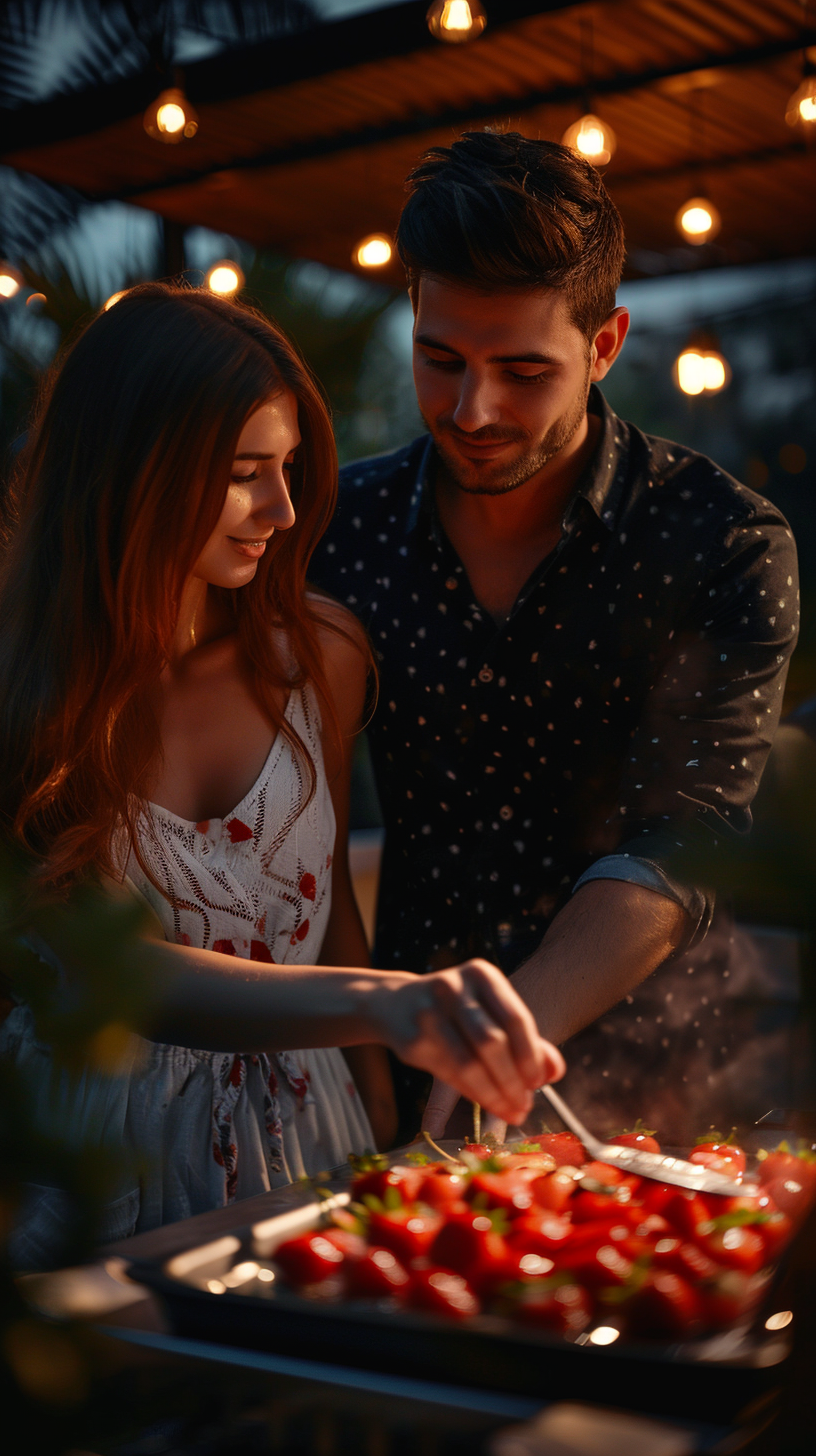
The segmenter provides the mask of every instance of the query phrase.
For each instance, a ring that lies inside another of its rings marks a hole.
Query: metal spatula
[[[549,1084],[539,1089],[547,1098],[563,1122],[579,1139],[594,1160],[619,1167],[622,1171],[699,1192],[736,1196],[753,1193],[755,1189],[751,1183],[738,1182],[728,1176],[670,1155],[654,1153],[620,1145],[603,1143],[591,1134],[576,1115]]]

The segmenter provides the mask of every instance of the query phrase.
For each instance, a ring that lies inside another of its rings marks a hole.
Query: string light
[[[0,266],[0,302],[10,299],[15,296],[23,285],[24,280],[19,271],[10,264],[3,262]]]
[[[707,333],[699,333],[693,336],[675,363],[673,376],[679,389],[688,396],[709,395],[720,392],[730,382],[731,371],[714,335]]]
[[[352,259],[359,267],[367,269],[384,267],[391,260],[393,253],[393,248],[390,240],[385,234],[372,234],[361,240],[356,246],[352,255]]]
[[[816,74],[807,70],[808,63],[806,61],[806,72],[800,85],[789,100],[786,112],[786,121],[790,127],[800,126],[809,130],[816,127]]]
[[[215,263],[206,274],[205,283],[208,289],[219,296],[230,296],[239,291],[244,286],[245,280],[243,272],[237,264],[227,259]]]
[[[563,135],[562,144],[572,149],[596,166],[607,165],[616,149],[617,142],[613,129],[590,111],[568,128]]]
[[[434,37],[447,43],[458,44],[478,37],[486,27],[487,17],[483,7],[477,0],[434,0],[426,14],[426,22],[431,33]]]
[[[170,144],[177,144],[182,141],[194,137],[198,129],[198,116],[180,87],[172,87],[162,92],[147,109],[144,115],[144,127],[147,134],[156,140]]]
[[[594,78],[594,30],[592,19],[580,21],[580,64],[584,93],[584,114],[563,133],[562,144],[596,166],[605,166],[610,160],[616,149],[617,140],[613,129],[592,112],[591,101]]]
[[[678,211],[675,218],[676,226],[686,241],[694,245],[704,244],[717,235],[721,227],[721,218],[716,208],[706,197],[696,196],[685,202]]]

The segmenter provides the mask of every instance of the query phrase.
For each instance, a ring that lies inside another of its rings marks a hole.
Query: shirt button
[[[446,581],[445,585],[448,590],[453,590],[458,587],[458,583],[457,579],[453,576],[449,576]]]
[[[493,670],[486,666],[485,666],[478,673],[479,680],[483,683],[488,683],[492,681],[494,676]]]

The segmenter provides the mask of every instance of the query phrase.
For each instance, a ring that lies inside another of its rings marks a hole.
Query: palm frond
[[[14,260],[28,253],[52,235],[56,229],[64,227],[75,220],[85,201],[70,188],[49,184],[29,174],[2,167],[0,171],[0,190],[3,196],[3,207],[0,213],[0,256]]]
[[[319,17],[312,0],[164,0],[164,4],[142,0],[8,0],[0,9],[0,106],[13,107],[59,95],[92,89],[143,69],[147,65],[170,66],[178,59],[183,30],[211,38],[219,46],[234,45],[294,32],[316,24]]]

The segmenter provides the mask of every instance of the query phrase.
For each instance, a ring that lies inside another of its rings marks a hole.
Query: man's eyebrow
[[[563,362],[555,356],[535,351],[526,353],[516,353],[498,356],[491,356],[487,362],[492,363],[519,363],[557,365]],[[457,351],[448,345],[425,334],[417,334],[414,341],[421,346],[450,354],[456,357],[462,357]]]

